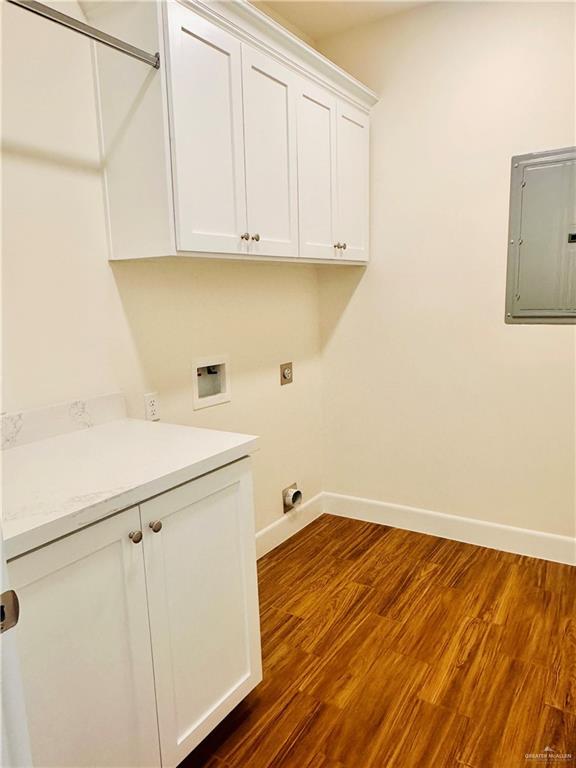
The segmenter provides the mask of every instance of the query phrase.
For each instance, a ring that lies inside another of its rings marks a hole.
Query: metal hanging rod
[[[160,58],[159,53],[151,54],[120,39],[107,34],[91,26],[35,0],[7,0],[11,3],[75,31],[105,45],[146,63],[157,69],[160,69]]]

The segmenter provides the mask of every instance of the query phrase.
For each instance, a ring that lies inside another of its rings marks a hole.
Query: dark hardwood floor
[[[535,765],[576,766],[576,568],[357,521],[325,515],[259,562],[259,573],[264,680],[182,765],[188,768],[385,768],[392,766],[427,768],[510,768]],[[548,746],[547,761],[525,756],[542,754]]]

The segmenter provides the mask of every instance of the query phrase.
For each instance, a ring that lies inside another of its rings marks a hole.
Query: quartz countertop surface
[[[129,419],[120,419],[105,424],[41,440],[3,451],[2,526],[6,558],[10,559],[105,517],[253,453],[257,440],[254,436],[170,424]]]

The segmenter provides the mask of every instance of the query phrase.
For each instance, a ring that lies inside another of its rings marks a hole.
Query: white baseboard
[[[371,522],[500,550],[572,565],[576,565],[576,540],[570,537],[521,528],[399,505],[334,493],[323,493],[323,507],[325,513]]]
[[[437,512],[363,498],[328,492],[318,494],[293,512],[287,514],[256,534],[256,546],[258,559],[263,556],[301,530],[324,513],[375,523],[509,552],[576,566],[576,540],[570,537]]]
[[[301,530],[316,519],[324,512],[323,506],[324,494],[320,493],[312,498],[256,534],[256,549],[258,558],[263,556]]]

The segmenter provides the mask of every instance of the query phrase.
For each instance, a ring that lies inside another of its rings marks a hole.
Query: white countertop
[[[2,526],[6,555],[9,559],[185,482],[250,454],[254,450],[257,438],[252,436],[163,423],[124,419],[42,440],[3,451]]]

